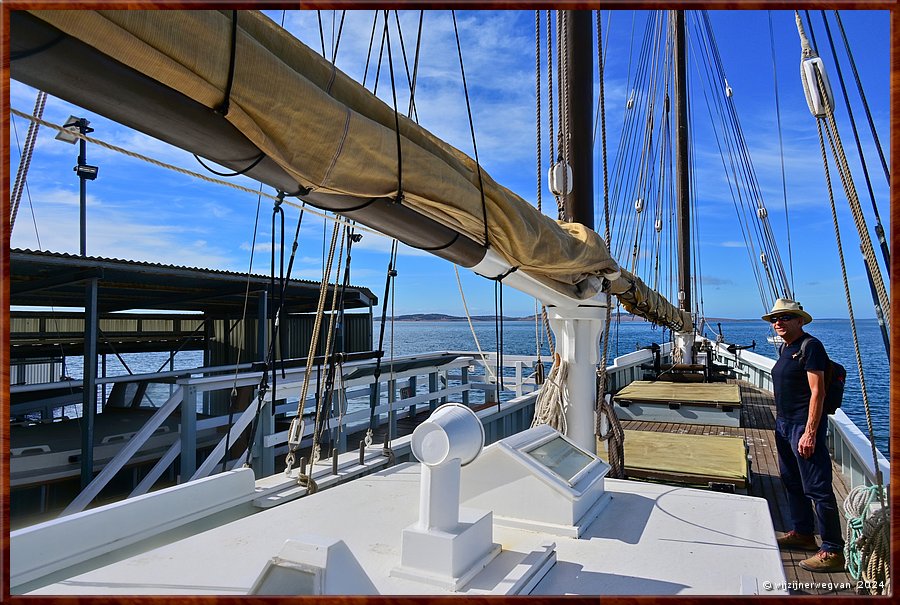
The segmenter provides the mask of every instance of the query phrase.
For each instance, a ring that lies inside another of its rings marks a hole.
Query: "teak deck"
[[[625,430],[636,430],[709,435],[743,436],[752,458],[751,483],[747,491],[748,495],[764,498],[768,503],[776,533],[791,530],[786,495],[780,476],[774,440],[775,412],[774,400],[771,394],[740,381],[742,401],[740,428],[716,426],[630,421],[621,422]],[[812,573],[800,568],[799,562],[813,553],[782,551],[782,560],[790,592],[802,594],[855,594],[855,583],[847,573],[836,574]],[[839,507],[849,491],[842,478],[839,470],[835,465],[833,484]],[[842,529],[847,525],[842,517]]]

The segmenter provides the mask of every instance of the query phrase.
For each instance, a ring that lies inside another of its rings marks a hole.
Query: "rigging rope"
[[[890,173],[888,165],[886,161],[884,151],[879,139],[869,107],[856,66],[856,64],[842,22],[839,11],[835,10],[834,12],[849,60],[852,69],[859,94],[865,111],[875,144],[883,169],[887,183],[890,187]]]
[[[541,60],[540,45],[541,41],[540,18],[540,10],[535,10],[535,88],[536,110],[535,120],[536,128],[536,206],[539,212],[543,212],[542,207],[542,193],[543,189],[542,172],[541,107]],[[541,347],[538,324],[542,322],[546,334],[551,356],[556,352],[545,304],[539,304],[535,298],[535,323],[537,355],[537,362],[543,377],[543,363],[541,357]],[[552,71],[552,64],[548,66],[548,71]],[[550,112],[552,117],[552,99]],[[552,165],[552,150],[550,160]]]
[[[237,399],[237,383],[239,372],[240,359],[243,351],[244,339],[243,334],[239,341],[235,361],[235,372],[233,380],[232,388],[229,399],[229,413],[226,434],[225,452],[222,459],[222,472],[226,471],[226,463],[230,446],[230,435],[233,424],[233,416]],[[245,292],[240,323],[245,326],[249,295],[253,261],[255,250],[255,245],[258,229],[259,213],[261,208],[262,190],[263,185],[260,183],[258,200],[252,240]]]
[[[398,108],[392,56],[388,22],[389,10],[384,10],[384,34],[387,42],[388,60],[391,83],[395,123],[395,127],[397,158],[397,166],[398,192],[394,202],[402,203],[403,195],[402,149]]]
[[[289,475],[295,459],[294,453],[299,449],[302,432],[303,411],[308,392],[314,357],[317,349],[328,286],[338,234],[339,226],[336,222],[333,231],[325,269],[320,284],[320,291],[310,343],[305,372],[298,404],[297,414],[292,421],[289,433],[289,450],[285,461],[286,465],[285,475]],[[317,408],[315,423],[317,427],[319,423],[320,409]],[[313,433],[314,447],[317,443],[315,430]]]
[[[99,139],[68,130],[62,127],[16,109],[10,107],[10,113],[59,132],[65,132],[77,138],[104,148],[150,164],[165,169],[206,182],[224,186],[256,196],[260,195],[258,191],[235,183],[218,179],[154,159],[149,157],[111,144]],[[324,212],[305,206],[305,203],[284,199],[283,203],[298,209],[302,209],[324,220],[343,225],[352,225],[350,219],[336,216],[329,216]],[[390,237],[378,231],[361,225],[355,225],[358,230],[383,237]],[[262,193],[261,195],[267,199],[274,201],[278,199],[276,195]],[[302,191],[295,195],[304,195],[308,192]]]
[[[474,328],[459,274],[458,265],[453,264],[456,277],[457,283],[465,313],[466,318],[478,352],[487,375],[492,381],[496,378],[484,353]]]
[[[609,335],[611,319],[611,297],[607,297],[602,352],[597,374],[595,411],[597,420],[595,434],[599,440],[607,442],[607,458],[611,467],[610,476],[617,478],[624,478],[624,432],[610,402],[606,400],[606,390]],[[603,176],[603,207],[605,223],[604,239],[608,251],[610,247],[609,194],[605,95],[604,61],[602,41],[602,20],[601,11],[597,10],[596,17],[598,58],[599,104],[601,139],[601,152]],[[606,432],[602,431],[604,423],[610,429]]]
[[[817,69],[816,74],[819,90],[825,100],[826,112],[825,120],[827,137],[838,168],[838,171],[859,236],[861,249],[866,263],[873,279],[876,295],[874,303],[880,309],[884,324],[882,328],[885,335],[886,343],[889,342],[890,326],[890,301],[872,245],[859,200],[838,130],[833,111],[827,98],[824,94],[825,88],[821,73]],[[886,353],[890,356],[890,348],[886,346]]]
[[[840,262],[845,295],[848,311],[851,330],[859,375],[861,391],[866,417],[874,468],[876,473],[876,481],[878,485],[882,485],[883,481],[878,463],[875,437],[864,374],[857,332],[842,246],[838,221],[830,175],[822,130],[822,122],[817,120],[819,138],[829,199],[832,215],[838,253]]]
[[[465,97],[475,161],[478,177],[478,181],[481,198],[482,215],[484,227],[484,246],[490,246],[485,194],[482,171],[478,155],[475,131],[463,62],[463,58],[455,13],[455,10],[451,10],[451,14],[453,22],[462,81]]]
[[[838,60],[832,35],[826,16],[825,11],[821,11],[827,36],[837,72],[840,86],[844,100],[865,181],[875,218],[875,229],[886,268],[890,271],[890,254],[883,227],[878,210],[865,156],[862,147],[852,108],[847,91],[843,75],[843,71]]]
[[[10,219],[9,234],[13,231],[20,202],[22,193],[26,186],[28,173],[38,133],[39,124],[31,121],[25,139],[24,147],[20,152],[20,160],[13,188],[10,197]],[[47,96],[47,92],[39,91],[36,98],[33,114],[39,118],[42,116]]]
[[[777,125],[778,133],[783,200],[785,216],[786,235],[788,250],[788,260],[789,264],[791,289],[789,298],[793,299],[793,293],[795,289],[792,257],[792,240],[790,232],[790,226],[787,196],[782,124],[778,85],[776,53],[772,17],[771,11],[767,11],[773,74]]]

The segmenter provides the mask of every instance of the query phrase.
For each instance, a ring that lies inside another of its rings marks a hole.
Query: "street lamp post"
[[[84,353],[83,376],[81,463],[81,485],[83,490],[93,480],[93,447],[97,397],[96,379],[97,373],[98,291],[98,277],[91,277],[86,282],[84,310]],[[80,255],[86,258],[86,181],[97,179],[98,167],[86,164],[86,141],[80,137],[75,137],[71,133],[76,131],[82,135],[93,132],[87,119],[70,116],[63,128],[70,132],[60,132],[56,138],[71,143],[79,142],[79,155],[74,170],[79,179],[80,225]]]

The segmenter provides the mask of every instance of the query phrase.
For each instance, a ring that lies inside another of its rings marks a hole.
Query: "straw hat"
[[[795,301],[788,299],[778,298],[769,314],[761,316],[763,320],[770,321],[770,317],[785,313],[789,313],[797,315],[803,318],[804,325],[813,321],[812,317],[808,312],[804,311],[802,305]]]

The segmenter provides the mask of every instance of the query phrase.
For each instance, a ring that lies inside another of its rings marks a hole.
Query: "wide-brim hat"
[[[813,321],[812,317],[808,312],[804,311],[801,304],[793,300],[780,298],[776,300],[772,309],[769,313],[762,316],[763,321],[770,321],[773,316],[785,313],[790,313],[802,317],[804,325]]]

